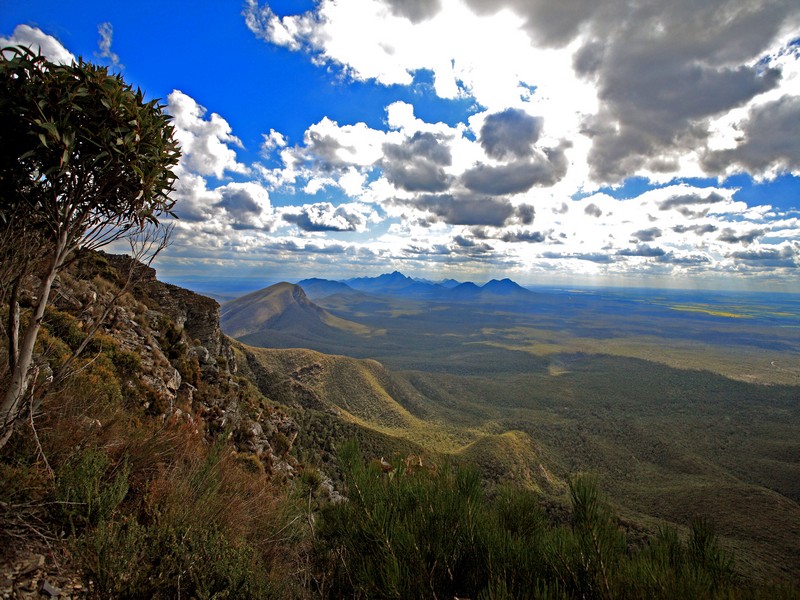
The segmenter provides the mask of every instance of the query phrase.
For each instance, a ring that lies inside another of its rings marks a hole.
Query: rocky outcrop
[[[229,435],[237,451],[256,456],[266,468],[277,474],[292,475],[297,464],[288,453],[297,434],[297,424],[261,395],[257,388],[238,374],[237,361],[230,342],[220,329],[220,306],[216,301],[177,286],[158,281],[155,270],[124,256],[95,253],[84,257],[68,272],[61,276],[54,308],[78,329],[87,331],[102,318],[102,326],[97,334],[118,349],[117,355],[126,357],[131,367],[126,385],[129,397],[134,398],[151,416],[165,420],[182,420],[195,423],[197,432],[208,436]]]
[[[236,373],[236,364],[228,338],[224,335],[220,326],[220,304],[214,300],[178,286],[158,281],[155,269],[137,262],[132,287],[135,296],[139,297],[150,307],[168,316],[178,328],[182,329],[192,346],[201,365],[209,374],[216,374],[213,366],[217,364],[217,358],[223,358],[231,373]],[[132,266],[132,259],[126,256],[114,255],[105,255],[106,259],[121,272],[128,272]]]

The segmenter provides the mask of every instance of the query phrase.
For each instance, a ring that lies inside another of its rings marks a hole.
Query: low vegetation
[[[735,578],[731,557],[721,549],[710,523],[696,520],[685,537],[674,528],[665,526],[639,546],[629,544],[617,518],[591,478],[578,477],[569,484],[570,509],[561,523],[545,515],[540,494],[518,488],[498,487],[487,493],[475,468],[426,465],[397,461],[390,467],[374,461],[366,465],[354,443],[343,447],[340,454],[349,502],[324,506],[316,533],[317,547],[327,571],[321,581],[328,597],[375,598],[464,598],[493,599],[530,598],[762,598],[795,597],[792,588],[753,588]]]

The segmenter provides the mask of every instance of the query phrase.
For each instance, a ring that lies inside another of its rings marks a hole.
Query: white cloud
[[[264,155],[269,155],[274,150],[280,148],[284,148],[287,146],[288,142],[285,136],[271,128],[269,134],[262,134],[263,140],[261,150]]]
[[[102,58],[108,59],[112,66],[122,68],[118,55],[114,52],[111,49],[113,38],[113,25],[109,22],[104,22],[98,26],[98,31],[100,38],[98,42],[98,46],[100,50],[99,56]]]
[[[434,73],[434,90],[442,99],[468,95],[491,113],[518,107],[543,119],[543,143],[553,146],[566,139],[572,146],[569,175],[553,184],[564,192],[591,189],[604,182],[614,183],[636,174],[664,184],[677,175],[688,177],[728,173],[732,164],[757,176],[773,177],[780,168],[796,168],[790,158],[776,153],[780,141],[771,144],[753,133],[745,141],[752,150],[706,157],[706,148],[739,147],[743,141],[730,134],[749,112],[760,117],[751,127],[755,132],[770,119],[777,131],[786,129],[774,111],[755,112],[766,102],[800,95],[800,62],[795,38],[800,22],[800,7],[790,0],[758,1],[744,6],[737,0],[714,0],[700,8],[686,2],[647,0],[636,5],[578,0],[567,4],[538,0],[443,0],[418,11],[417,5],[385,0],[321,1],[305,14],[279,17],[268,6],[249,0],[245,13],[249,28],[267,41],[309,53],[316,62],[338,65],[349,78],[408,86],[417,70],[426,69]],[[389,111],[389,127],[406,127],[413,116],[409,106],[393,105]],[[764,151],[775,160],[761,163],[754,159]]]
[[[231,182],[215,189],[214,193],[219,200],[213,206],[224,211],[234,229],[254,229],[267,231],[271,230],[278,218],[273,212],[271,205],[268,191],[255,182]]]
[[[328,202],[292,207],[286,207],[280,210],[281,216],[285,222],[296,225],[300,230],[307,232],[347,232],[354,231],[361,232],[365,231],[368,223],[376,223],[380,221],[380,217],[372,207],[361,203],[349,203],[336,206]]]
[[[182,167],[193,173],[206,176],[212,175],[219,179],[223,178],[226,171],[243,174],[249,173],[248,167],[237,160],[236,152],[229,145],[241,147],[241,141],[233,135],[230,125],[220,115],[213,113],[206,119],[206,109],[198,104],[194,99],[177,89],[168,95],[167,111],[174,117],[175,136],[180,144],[182,153],[181,162]]]
[[[44,33],[40,29],[23,24],[16,26],[10,38],[0,37],[0,47],[13,46],[20,45],[29,48],[35,52],[40,53],[53,63],[64,64],[70,64],[75,61],[74,55],[70,52],[54,37]]]

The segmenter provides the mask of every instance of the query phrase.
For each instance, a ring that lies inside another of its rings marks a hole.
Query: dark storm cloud
[[[514,208],[508,200],[472,196],[463,198],[457,198],[450,194],[440,195],[423,195],[413,200],[400,202],[431,213],[446,223],[454,225],[484,225],[502,227],[514,214]]]
[[[626,48],[608,61],[609,67],[601,79],[600,97],[603,105],[594,122],[588,121],[586,131],[594,140],[589,156],[593,176],[596,181],[616,182],[635,173],[640,168],[651,166],[649,157],[674,152],[685,152],[704,145],[708,135],[706,119],[744,104],[757,95],[775,87],[779,80],[779,72],[773,69],[761,74],[755,67],[711,68],[689,61],[663,65],[663,54],[643,43],[638,51],[634,48]],[[617,123],[618,127],[596,127],[597,118],[608,124]],[[666,162],[656,165],[664,173]]]
[[[407,191],[438,192],[446,190],[450,185],[451,177],[446,174],[443,167],[451,165],[452,159],[450,150],[440,136],[425,132],[417,132],[403,144],[384,144],[383,149],[384,155],[381,165],[388,180],[398,187]]]
[[[487,117],[480,131],[480,143],[487,155],[496,159],[515,158],[524,158],[532,156],[534,151],[533,146],[539,138],[544,120],[540,117],[534,117],[521,110],[509,108],[501,112],[492,114]]]
[[[716,239],[728,243],[742,243],[747,245],[753,242],[758,238],[763,236],[767,231],[763,229],[756,229],[743,233],[738,233],[729,227],[722,230],[721,235]]]
[[[661,248],[657,247],[653,247],[647,244],[640,244],[632,249],[622,249],[617,252],[617,256],[636,257],[658,257],[663,256],[667,253]]]
[[[585,207],[584,212],[586,214],[593,217],[598,218],[604,213],[602,211],[596,204],[592,203]]]
[[[687,194],[671,196],[665,200],[658,203],[659,210],[665,211],[670,209],[688,206],[717,203],[726,200],[723,196],[716,192],[711,192],[705,197],[695,194]]]
[[[603,57],[605,53],[605,44],[598,40],[594,40],[586,43],[577,51],[573,57],[573,67],[576,73],[583,76],[596,74],[602,64]]]
[[[563,178],[567,171],[568,163],[565,153],[568,144],[563,144],[557,147],[544,149],[528,160],[515,161],[504,165],[496,166],[481,164],[465,172],[461,177],[462,183],[469,189],[476,192],[493,195],[501,195],[521,193],[527,191],[535,186],[551,186]]]
[[[407,18],[414,23],[418,23],[428,19],[436,15],[441,10],[441,0],[383,0],[388,5],[395,16],[399,16]]]
[[[682,225],[678,225],[672,228],[673,232],[680,233],[693,232],[697,235],[703,235],[707,233],[712,233],[717,231],[718,227],[709,223],[704,225],[694,225],[690,226]]]
[[[668,172],[679,163],[653,159],[704,147],[709,119],[726,111],[745,104],[755,96],[777,86],[779,72],[754,63],[785,28],[795,25],[800,8],[796,0],[709,0],[700,4],[689,0],[644,0],[634,3],[617,0],[598,2],[594,0],[467,0],[478,12],[493,13],[507,7],[526,18],[526,26],[535,43],[562,48],[582,35],[585,40],[572,59],[576,72],[598,84],[600,107],[598,113],[586,121],[586,131],[593,139],[590,163],[595,180],[614,183],[645,167]],[[720,170],[727,159],[758,167],[759,157],[774,157],[772,162],[786,160],[765,135],[766,152],[743,150],[739,156],[709,156],[707,167]]]
[[[800,168],[800,96],[784,96],[779,99],[754,108],[750,111],[746,120],[739,125],[742,135],[742,140],[736,148],[707,153],[703,160],[703,166],[709,171],[715,173],[724,172],[730,165],[749,172],[763,172],[775,168],[782,170],[795,170]]]
[[[519,220],[521,224],[525,225],[529,225],[534,222],[535,214],[535,209],[532,205],[524,204],[520,204],[516,209],[516,213]]]
[[[529,205],[523,205],[516,207],[507,200],[485,196],[441,194],[437,195],[427,194],[408,200],[393,200],[393,204],[408,206],[431,213],[438,220],[452,225],[485,226],[501,227],[514,222],[529,224],[533,219],[533,208]]]
[[[468,0],[468,4],[478,11],[484,13],[492,13],[506,6],[510,7],[516,12],[527,17],[527,27],[535,41],[543,44],[553,46],[562,46],[568,43],[579,33],[581,27],[592,19],[597,14],[607,10],[606,5],[614,6],[621,3],[615,0],[609,3],[604,3],[588,0],[561,0],[557,3],[550,0],[508,0],[504,2],[499,2],[495,0]]]
[[[656,238],[662,236],[662,229],[655,227],[637,231],[631,235],[636,238],[642,242],[647,242],[652,241]]]

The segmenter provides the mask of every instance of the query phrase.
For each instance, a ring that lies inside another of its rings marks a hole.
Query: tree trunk
[[[20,276],[14,282],[12,286],[9,302],[9,314],[7,326],[8,346],[8,366],[9,372],[13,372],[17,364],[19,353],[19,334],[20,320],[19,291],[22,277]]]
[[[0,449],[8,440],[13,430],[14,424],[20,413],[21,405],[30,384],[30,368],[32,364],[34,349],[53,283],[68,253],[66,234],[62,234],[55,250],[49,270],[39,287],[37,302],[29,323],[25,329],[24,335],[18,350],[18,357],[12,370],[9,386],[4,395],[0,412]]]

